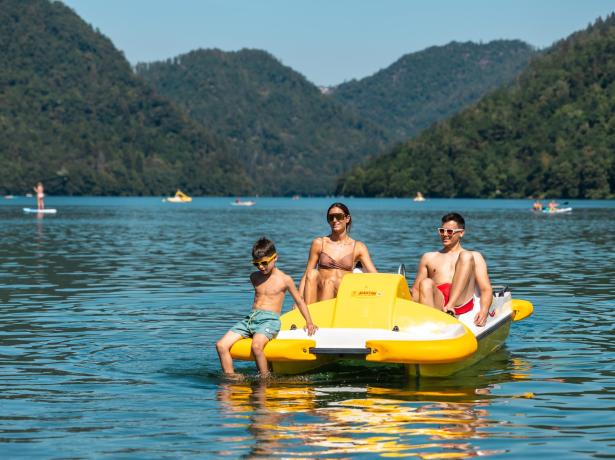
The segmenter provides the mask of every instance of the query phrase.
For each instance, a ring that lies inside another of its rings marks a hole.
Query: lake
[[[99,198],[47,197],[45,205],[59,209],[57,215],[25,215],[21,208],[36,204],[33,198],[0,199],[0,451],[3,458],[248,458],[363,458],[409,456],[432,459],[483,456],[495,458],[612,458],[615,454],[615,258],[614,253],[615,201],[569,201],[571,214],[534,215],[529,200],[428,200],[420,204],[406,199],[343,199],[353,214],[352,236],[366,243],[379,271],[394,272],[404,262],[410,283],[421,253],[440,247],[436,229],[444,212],[460,211],[467,220],[464,246],[484,253],[493,283],[510,285],[514,296],[534,303],[534,316],[513,325],[505,347],[469,369],[446,379],[409,379],[395,368],[330,370],[296,377],[279,376],[266,383],[259,383],[252,363],[238,363],[237,369],[248,376],[244,383],[223,379],[213,343],[251,307],[251,244],[263,234],[276,241],[280,268],[300,280],[311,240],[328,232],[325,213],[333,198],[257,198],[255,207],[233,207],[230,198],[195,198],[191,204],[163,203],[160,198]]]

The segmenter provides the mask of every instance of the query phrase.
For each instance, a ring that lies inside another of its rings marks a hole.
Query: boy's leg
[[[232,331],[228,331],[216,344],[216,348],[218,353],[222,369],[223,369],[224,373],[230,374],[234,373],[233,363],[231,355],[230,350],[234,343],[243,338],[243,336],[237,333]]]
[[[265,334],[255,333],[252,339],[252,348],[251,350],[255,358],[256,364],[260,373],[261,377],[265,377],[269,375],[269,370],[268,363],[265,356],[264,351],[264,347],[269,341],[269,339]]]

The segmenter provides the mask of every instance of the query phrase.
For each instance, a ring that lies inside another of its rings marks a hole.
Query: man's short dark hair
[[[452,221],[456,222],[459,228],[465,229],[465,220],[459,213],[453,212],[450,213],[446,214],[442,217],[441,221],[442,223],[443,224],[447,222]]]
[[[253,246],[252,251],[252,256],[254,260],[262,259],[262,258],[273,255],[276,251],[275,245],[272,241],[265,237],[261,237]]]

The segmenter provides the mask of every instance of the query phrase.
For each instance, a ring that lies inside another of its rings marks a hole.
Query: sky
[[[268,51],[284,64],[299,72],[312,82],[321,86],[330,86],[354,79],[364,78],[390,65],[405,54],[456,41],[488,42],[497,39],[520,39],[538,48],[544,48],[614,11],[614,0],[271,0],[62,0],[83,19],[111,39],[132,64],[162,60],[200,48],[216,48],[226,51],[253,48]]]

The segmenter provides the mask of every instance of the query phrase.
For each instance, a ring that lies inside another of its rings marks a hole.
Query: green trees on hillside
[[[408,139],[436,121],[443,119],[476,102],[488,92],[513,80],[526,66],[535,53],[529,45],[517,40],[499,40],[484,44],[452,42],[445,46],[431,47],[419,52],[405,55],[392,65],[367,78],[338,85],[331,93],[333,98],[356,109],[364,117],[389,128],[391,139],[399,141]]]
[[[361,196],[409,196],[419,190],[432,196],[497,197],[554,196],[576,198],[602,198],[614,196],[615,186],[615,14],[604,20],[600,20],[586,30],[572,35],[532,61],[529,67],[511,87],[498,90],[474,106],[420,134],[417,138],[355,168],[339,180],[338,189],[339,193]]]
[[[46,189],[51,193],[77,194],[132,195],[167,194],[179,186],[195,194],[221,194],[242,193],[252,190],[252,185],[239,162],[235,161],[224,144],[183,114],[168,101],[154,94],[151,88],[134,75],[128,63],[107,38],[96,32],[61,2],[4,0],[0,12],[0,186],[0,193],[25,193],[37,180],[45,180]]]
[[[317,87],[264,51],[246,49],[238,52],[224,52],[217,50],[199,50],[165,61],[136,66],[137,73],[155,87],[157,92],[178,104],[196,121],[228,141],[255,181],[258,192],[265,194],[330,194],[334,191],[336,177],[368,154],[377,152],[384,148],[387,139],[385,131],[322,94]]]

